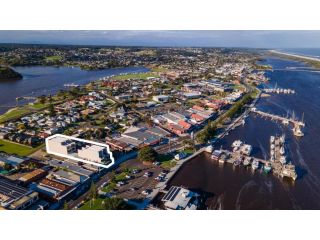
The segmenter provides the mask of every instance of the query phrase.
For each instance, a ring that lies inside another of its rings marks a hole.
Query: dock
[[[277,88],[266,88],[262,90],[264,91],[262,92],[268,93],[283,94],[295,94],[295,90],[291,89]]]

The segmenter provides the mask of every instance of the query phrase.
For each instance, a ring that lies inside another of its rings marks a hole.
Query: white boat
[[[282,146],[279,151],[281,155],[284,155],[285,154],[285,150],[283,146]]]
[[[250,165],[251,163],[251,158],[250,157],[246,157],[243,162],[243,165],[246,166]]]
[[[276,147],[275,146],[274,144],[270,144],[272,145],[270,146],[272,150]]]
[[[270,152],[271,156],[274,156],[275,153],[274,150],[271,150]]]
[[[280,138],[280,141],[283,145],[285,142],[285,135],[282,135]]]
[[[286,164],[286,156],[281,156],[280,159],[280,163],[282,164]]]
[[[232,143],[232,147],[235,147],[233,148],[238,147],[239,147],[244,143],[240,140],[237,140]]]
[[[272,166],[270,162],[266,162],[266,164],[264,166],[264,171],[265,173],[269,173],[272,169]]]
[[[270,137],[270,142],[273,143],[274,143],[275,139],[275,137],[273,136]]]
[[[255,158],[252,163],[252,169],[255,170],[259,168],[259,160],[258,162]]]
[[[252,146],[248,144],[244,144],[241,149],[242,153],[248,156],[250,156],[250,155],[252,151]]]
[[[293,130],[294,135],[298,137],[300,137],[304,136],[304,134],[301,130],[300,127],[295,127]]]

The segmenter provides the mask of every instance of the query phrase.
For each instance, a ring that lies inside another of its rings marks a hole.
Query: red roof
[[[182,120],[181,120],[177,123],[185,129],[189,129],[191,126],[192,125]]]
[[[205,109],[203,107],[196,105],[195,104],[192,108],[196,110],[204,111]]]
[[[203,117],[197,114],[193,114],[192,113],[191,118],[197,121],[202,121],[205,119]]]

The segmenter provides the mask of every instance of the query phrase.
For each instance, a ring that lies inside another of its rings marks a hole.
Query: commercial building
[[[195,210],[199,207],[198,200],[197,198],[200,196],[196,193],[184,188],[175,186],[172,186],[162,199],[163,202],[166,209],[177,210]]]
[[[75,142],[71,140],[60,136],[55,136],[57,137],[52,138],[47,141],[47,149],[48,149],[52,152],[58,153],[66,155],[77,152],[76,151],[76,144]]]
[[[88,145],[78,150],[78,153],[77,153],[79,157],[84,159],[90,161],[98,163],[104,163],[111,159],[110,158],[106,148],[101,146],[95,145]]]
[[[20,209],[24,209],[26,208],[38,200],[38,194],[35,192],[24,187],[18,185],[17,182],[0,176],[0,206],[5,208],[8,209],[13,209],[17,210]]]

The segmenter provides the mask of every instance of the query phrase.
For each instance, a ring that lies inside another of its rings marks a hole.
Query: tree
[[[89,192],[89,195],[91,199],[96,199],[98,194],[96,185],[95,185],[93,181],[92,180]]]
[[[157,160],[158,155],[156,151],[152,148],[148,146],[144,146],[146,147],[141,148],[138,153],[138,157],[139,161],[146,162],[153,162]]]
[[[4,170],[9,171],[13,168],[12,167],[10,164],[6,163],[4,163],[4,168],[3,166]]]
[[[44,104],[46,101],[46,96],[45,95],[41,95],[39,98],[39,103]]]
[[[66,201],[64,201],[63,208],[63,210],[69,210],[69,209],[68,205]]]
[[[54,105],[51,103],[50,102],[49,109],[49,115],[52,117],[56,115],[55,108],[54,110]]]
[[[103,205],[102,207],[106,210],[118,210],[133,209],[122,200],[124,199],[118,198],[107,198],[103,200],[102,205]]]

